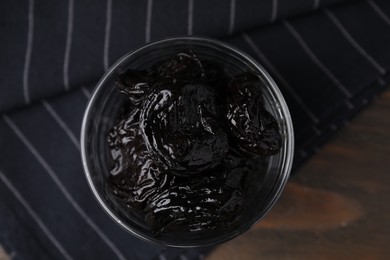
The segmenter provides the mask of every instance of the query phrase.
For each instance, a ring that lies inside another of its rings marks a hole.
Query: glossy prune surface
[[[270,155],[277,153],[281,145],[281,138],[279,132],[278,125],[274,117],[264,108],[261,91],[263,83],[259,76],[250,72],[247,72],[242,74],[232,77],[227,88],[228,93],[227,98],[227,107],[226,116],[230,130],[235,141],[240,149],[251,154]]]
[[[109,189],[118,202],[128,211],[136,210],[144,216],[144,221],[157,236],[167,232],[181,231],[200,232],[210,230],[227,229],[238,224],[246,202],[248,185],[259,185],[253,182],[256,176],[263,174],[258,166],[265,157],[277,153],[281,146],[281,138],[276,120],[264,107],[262,100],[262,89],[267,86],[258,74],[247,72],[230,77],[226,74],[222,64],[199,59],[193,51],[186,50],[145,70],[128,70],[118,76],[116,85],[120,92],[126,96],[128,101],[124,103],[125,108],[118,118],[118,123],[113,126],[108,135],[108,141],[111,157],[111,171],[108,179]]]

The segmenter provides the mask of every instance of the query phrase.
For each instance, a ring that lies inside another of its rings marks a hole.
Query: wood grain
[[[333,229],[344,226],[358,220],[364,216],[364,210],[358,201],[336,192],[312,188],[292,182],[286,188],[283,199],[279,201],[279,205],[272,210],[265,219],[255,226],[255,229],[265,229],[296,230],[305,230],[309,231]]]
[[[249,232],[220,246],[207,257],[208,260],[251,259],[390,259],[390,91],[387,91],[348,125],[306,164],[289,183],[281,198],[269,214]]]

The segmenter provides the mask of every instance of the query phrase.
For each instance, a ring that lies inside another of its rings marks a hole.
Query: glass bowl
[[[123,228],[138,237],[147,241],[174,247],[186,247],[207,246],[217,244],[233,238],[248,230],[268,212],[279,197],[288,179],[292,164],[294,144],[294,137],[292,123],[289,111],[284,99],[276,84],[264,68],[248,55],[234,47],[222,42],[208,38],[190,37],[181,37],[168,39],[148,44],[124,56],[109,69],[98,83],[93,93],[86,110],[83,121],[81,135],[82,159],[86,177],[94,195],[99,203],[112,219]],[[266,159],[261,176],[253,185],[253,189],[243,212],[239,224],[228,230],[202,233],[190,232],[179,235],[167,235],[160,237],[156,237],[138,214],[124,209],[109,192],[106,181],[110,171],[109,163],[110,157],[107,141],[107,135],[114,123],[125,99],[114,86],[114,81],[118,74],[128,69],[142,69],[150,67],[159,61],[169,58],[179,52],[189,48],[193,50],[200,59],[212,60],[223,64],[228,75],[233,75],[247,71],[254,71],[261,75],[268,86],[264,91],[264,102],[267,109],[277,120],[282,138],[282,147],[279,153]]]

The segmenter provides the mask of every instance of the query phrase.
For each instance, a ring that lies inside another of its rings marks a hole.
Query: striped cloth
[[[122,55],[144,43],[170,36],[187,35],[201,35],[219,38],[242,49],[257,59],[274,77],[286,99],[292,114],[296,135],[296,149],[295,168],[317,151],[326,141],[354,115],[363,108],[390,83],[390,2],[385,0],[350,1],[336,0],[153,0],[60,1],[42,0],[3,0],[0,12],[0,144],[0,243],[15,259],[201,259],[208,249],[167,249],[143,242],[128,234],[111,221],[95,201],[85,180],[80,159],[79,133],[83,113],[93,87],[106,69]]]

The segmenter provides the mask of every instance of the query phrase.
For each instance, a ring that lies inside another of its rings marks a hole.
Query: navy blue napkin
[[[186,35],[198,35],[216,37],[240,48],[259,61],[271,74],[279,86],[291,110],[296,136],[296,153],[294,167],[298,167],[313,154],[357,113],[373,100],[390,82],[390,2],[382,0],[354,1],[330,0],[271,0],[257,1],[253,0],[229,1],[188,0],[74,1],[27,0],[21,1],[5,0],[0,11],[0,138],[0,244],[17,259],[200,259],[211,249],[171,249],[155,246],[139,240],[118,227],[102,210],[93,197],[84,177],[81,163],[79,138],[82,116],[93,87],[107,68],[121,56],[144,43],[171,36]]]

